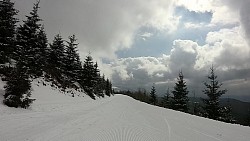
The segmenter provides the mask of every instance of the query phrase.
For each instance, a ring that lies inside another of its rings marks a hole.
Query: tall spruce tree
[[[94,91],[94,87],[96,83],[96,73],[95,68],[93,62],[93,58],[89,55],[88,55],[85,60],[83,64],[82,76],[82,80],[81,84],[83,87],[85,92],[93,99],[95,99]]]
[[[72,84],[76,82],[79,82],[80,77],[79,75],[82,68],[80,58],[78,53],[77,52],[77,48],[78,44],[76,43],[77,39],[76,40],[75,35],[71,35],[73,36],[69,36],[69,41],[67,41],[67,43],[65,53],[65,69],[66,69],[65,73],[68,78],[67,82],[68,81],[71,85]]]
[[[105,93],[107,96],[111,96],[112,91],[111,86],[112,88],[112,85],[109,79],[107,79],[106,82],[106,86]]]
[[[180,70],[179,75],[177,79],[177,83],[176,81],[174,89],[172,92],[173,94],[173,98],[172,105],[174,110],[182,111],[183,112],[188,112],[188,102],[189,100],[187,94],[188,96],[188,92],[187,88],[185,80],[184,82],[184,77],[182,71],[181,72]]]
[[[0,64],[10,63],[13,54],[11,53],[14,51],[15,47],[15,41],[16,27],[16,23],[19,21],[14,17],[16,16],[18,12],[14,7],[14,3],[9,0],[2,0],[4,1],[0,1],[0,41]]]
[[[94,93],[99,97],[104,97],[104,95],[102,87],[103,84],[101,83],[103,83],[102,78],[100,75],[97,77],[97,82],[95,87],[94,88]]]
[[[100,83],[101,81],[100,86],[102,90],[103,95],[102,93],[103,98],[104,96],[106,93],[105,94],[106,90],[106,79],[104,74],[103,74],[100,79]]]
[[[94,93],[99,97],[104,97],[104,93],[105,87],[102,86],[107,84],[105,84],[105,78],[104,80],[102,76],[101,78],[100,71],[98,68],[98,66],[97,61],[94,66],[96,74],[96,79],[95,77],[96,81],[96,84],[94,88]]]
[[[151,89],[150,96],[150,100],[149,98],[150,104],[155,105],[157,104],[157,98],[155,86],[153,85]]]
[[[50,43],[49,53],[47,69],[47,72],[50,76],[51,81],[56,80],[58,84],[56,85],[60,85],[63,84],[63,76],[62,76],[65,69],[64,70],[65,65],[63,60],[65,60],[65,53],[64,55],[65,46],[62,38],[60,34],[57,34],[54,38],[54,39],[51,45]]]
[[[38,77],[41,76],[42,72],[41,64],[40,59],[43,52],[40,51],[43,50],[47,47],[41,46],[39,36],[40,38],[39,33],[41,33],[41,24],[38,22],[42,20],[40,19],[38,13],[39,5],[39,1],[38,1],[34,4],[32,12],[31,11],[29,16],[26,16],[27,18],[23,25],[19,26],[17,30],[17,49],[15,53],[17,61],[19,61],[27,70],[29,75],[34,77]]]
[[[36,61],[38,65],[37,68],[38,68],[36,74],[37,76],[41,76],[42,75],[45,70],[46,72],[47,65],[47,61],[48,63],[47,59],[49,56],[48,41],[47,36],[45,32],[44,26],[41,26],[41,27],[38,32],[37,37],[39,39],[37,45],[37,57],[33,58],[38,60],[36,60]]]
[[[219,120],[220,116],[221,118],[221,114],[220,112],[221,108],[219,104],[219,98],[224,94],[225,94],[227,90],[225,89],[223,90],[219,90],[222,85],[222,83],[219,83],[216,76],[214,70],[214,68],[213,65],[210,69],[210,75],[207,76],[209,80],[209,82],[205,82],[204,84],[206,88],[203,91],[206,96],[207,96],[207,99],[203,99],[203,102],[205,106],[203,107],[207,117],[212,119]]]
[[[110,94],[113,95],[114,95],[112,87],[112,83],[110,79],[109,84]]]

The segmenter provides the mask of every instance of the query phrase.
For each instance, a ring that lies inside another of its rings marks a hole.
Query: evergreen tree
[[[99,71],[97,61],[94,65],[94,71],[93,76],[94,74],[93,79],[94,83],[94,87],[95,87],[99,84],[97,84],[99,80],[100,76],[100,69]]]
[[[38,2],[34,4],[33,9],[30,13],[29,17],[28,15],[26,21],[24,21],[24,24],[20,26],[17,30],[17,49],[15,53],[16,57],[16,60],[20,62],[27,70],[29,75],[33,76],[34,77],[39,77],[42,73],[40,61],[41,55],[45,55],[41,52],[45,47],[40,42],[39,35],[41,27],[39,23],[41,20],[38,15],[39,4],[39,0]]]
[[[15,68],[12,69],[11,74],[8,78],[8,80],[4,88],[5,88],[5,92],[4,96],[5,100],[3,101],[4,103],[5,104],[10,107],[19,107],[26,108],[30,106],[30,105],[34,100],[29,98],[31,95],[30,89],[31,87],[31,83],[27,74],[26,69],[24,69],[22,65],[17,64]]]
[[[102,77],[101,78],[100,72],[98,68],[98,66],[97,61],[94,66],[96,74],[96,79],[95,77],[96,81],[96,84],[94,88],[94,93],[99,97],[104,97],[104,93],[105,87],[106,83],[105,85],[105,80],[104,76]]]
[[[162,103],[161,105],[166,108],[170,108],[170,103],[171,105],[170,101],[170,97],[171,99],[170,94],[169,88],[168,87],[166,94],[163,96]]]
[[[142,98],[143,96],[142,101],[148,103],[149,103],[149,99],[150,99],[145,89],[143,90],[143,94]]]
[[[102,85],[101,86],[103,91],[105,91],[106,87],[106,79],[104,73],[102,76],[101,82],[102,80]]]
[[[247,113],[248,111],[246,119],[245,120],[245,125],[250,126],[250,109],[248,109]]]
[[[150,104],[155,105],[157,104],[157,99],[155,86],[153,84],[150,94]]]
[[[184,112],[188,112],[188,102],[189,100],[187,94],[188,96],[188,92],[187,88],[185,80],[184,82],[184,77],[181,71],[180,70],[179,77],[176,79],[178,79],[176,83],[175,84],[174,90],[172,91],[173,95],[173,100],[172,105],[174,110],[176,110]]]
[[[110,81],[109,80],[108,78],[106,81],[106,85],[105,94],[110,97],[111,95],[111,90],[112,92],[111,86],[112,88],[111,84],[112,85]]]
[[[135,96],[138,95],[137,97],[139,98],[134,98],[139,100],[141,100],[139,101],[145,102],[150,104],[149,99],[150,101],[150,98],[145,89],[139,89],[137,93],[136,95],[135,93]],[[133,93],[133,95],[134,95],[134,94]]]
[[[221,107],[219,111],[220,113],[220,115],[219,120],[222,121],[229,123],[235,123],[236,121],[232,114],[232,107],[230,106],[223,106],[225,107]]]
[[[100,88],[102,91],[102,95],[104,98],[104,94],[107,94],[105,93],[106,91],[106,82],[105,75],[103,74],[100,79],[100,87],[102,88]]]
[[[43,27],[42,25],[38,32],[37,37],[39,39],[37,45],[37,53],[35,57],[33,58],[38,60],[36,60],[36,61],[38,65],[36,66],[37,70],[36,74],[37,76],[41,76],[43,73],[43,71],[46,71],[47,63],[47,59],[49,56],[48,41],[47,36],[44,29],[44,25]]]
[[[99,74],[99,77],[97,77],[97,81],[96,85],[94,89],[94,93],[99,97],[104,97],[103,88],[102,90],[103,81],[101,76]]]
[[[112,84],[112,83],[113,82],[109,81],[109,86],[110,94],[113,95],[114,95],[113,93]]]
[[[77,45],[75,35],[71,35],[73,36],[69,36],[69,41],[67,41],[66,49],[65,54],[65,73],[68,78],[68,82],[72,84],[76,82],[79,82],[80,77],[79,75],[82,68],[80,58],[78,53],[77,52]]]
[[[222,95],[226,93],[227,90],[219,90],[222,85],[222,84],[218,82],[217,77],[214,72],[214,70],[213,65],[210,69],[210,76],[209,74],[208,78],[210,82],[209,83],[205,82],[204,84],[206,88],[203,91],[205,95],[207,95],[208,98],[207,99],[203,99],[204,107],[205,113],[206,111],[206,116],[211,119],[219,120],[220,116],[221,118],[220,108],[221,110],[219,103],[219,99]]]
[[[94,87],[96,83],[95,77],[96,79],[96,73],[95,68],[94,66],[92,57],[89,55],[88,55],[85,60],[83,65],[82,76],[82,80],[81,84],[83,87],[85,92],[93,99],[95,99],[94,91]]]
[[[65,65],[63,60],[65,60],[65,53],[64,55],[65,46],[62,38],[61,35],[57,34],[54,38],[54,39],[51,45],[50,43],[49,54],[48,61],[47,72],[52,80],[50,81],[56,80],[58,84],[56,85],[63,84],[63,76],[62,76],[65,69],[64,70]]]
[[[10,61],[12,61],[9,59],[13,59],[12,56],[13,55],[12,52],[14,51],[15,45],[15,39],[16,27],[16,23],[19,21],[14,17],[16,16],[18,12],[14,7],[14,3],[9,0],[2,0],[4,1],[0,1],[0,41],[0,64],[11,63]]]

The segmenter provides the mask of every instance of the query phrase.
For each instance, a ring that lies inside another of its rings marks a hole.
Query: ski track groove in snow
[[[126,126],[122,127],[107,129],[106,131],[102,131],[97,134],[97,141],[114,141],[118,140],[125,141],[150,141],[152,140],[149,136],[146,140],[145,138],[141,139],[142,136],[145,136],[143,130],[140,129],[135,127],[124,127]]]
[[[185,127],[186,128],[195,132],[196,133],[201,134],[210,138],[214,140],[221,141],[222,141],[222,140],[215,137],[207,134],[199,131],[191,128]]]
[[[57,139],[62,137],[61,136],[66,134],[67,135],[73,134],[76,132],[83,132],[87,130],[99,120],[98,117],[94,117],[93,118],[92,113],[97,111],[100,107],[104,106],[110,102],[110,100],[108,100],[101,104],[93,107],[86,110],[78,111],[73,112],[75,113],[69,113],[74,116],[67,118],[69,119],[62,124],[56,127],[50,131],[50,134],[53,133],[51,137],[49,136],[45,138],[44,139],[44,135],[41,136],[41,140],[59,140]],[[83,126],[84,128],[80,127]],[[64,138],[60,139],[63,140],[63,139]],[[82,126],[79,126],[80,125]]]
[[[171,141],[171,127],[166,117],[165,118],[162,110],[162,117],[163,117],[165,122],[167,126],[168,134],[168,141]]]
[[[128,105],[124,107],[122,106],[116,105],[116,107],[120,110],[116,113],[112,115],[118,116],[116,117],[112,117],[118,121],[110,124],[112,125],[108,125],[106,126],[110,128],[105,128],[98,131],[96,136],[94,137],[85,138],[84,140],[88,140],[105,141],[121,141],[157,141],[157,138],[152,138],[152,136],[155,137],[158,135],[150,135],[150,131],[152,130],[151,126],[145,125],[146,120],[143,120],[143,117],[139,111],[135,107]],[[134,123],[133,124],[133,120],[137,120],[136,118],[134,119],[134,117],[140,117],[142,119],[140,123],[144,126],[139,126]],[[119,102],[117,103],[123,103],[123,101]],[[130,123],[128,122],[131,121]]]

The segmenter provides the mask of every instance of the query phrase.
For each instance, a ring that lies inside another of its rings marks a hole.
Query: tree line
[[[166,92],[162,98],[157,97],[156,90],[155,86],[153,85],[149,94],[147,94],[146,90],[143,90],[139,89],[139,90],[134,92],[128,91],[123,91],[119,93],[121,93],[132,97],[138,100],[154,105],[179,111],[196,115],[212,119],[231,123],[235,123],[236,121],[232,115],[231,112],[232,111],[231,107],[227,106],[220,106],[220,97],[226,93],[228,91],[225,89],[220,89],[222,85],[217,79],[217,75],[216,77],[214,70],[215,72],[213,65],[210,69],[210,73],[207,77],[209,81],[204,83],[205,88],[202,92],[206,95],[206,98],[202,98],[202,105],[199,104],[194,102],[193,110],[190,109],[190,101],[188,95],[189,93],[186,82],[185,82],[183,73],[180,70],[178,77],[177,76],[177,81],[172,91],[171,90],[170,92],[169,87]]]
[[[42,77],[47,81],[52,83],[52,86],[57,87],[64,91],[68,88],[73,88],[77,90],[82,90],[93,99],[96,97],[104,97],[104,95],[110,96],[112,93],[112,84],[110,80],[105,78],[105,76],[100,74],[97,62],[94,62],[90,54],[86,56],[84,62],[80,62],[80,57],[78,53],[78,43],[75,35],[69,36],[67,41],[64,40],[60,34],[55,35],[52,43],[48,43],[48,41],[45,29],[41,22],[43,20],[38,16],[39,4],[40,1],[35,2],[32,10],[20,26],[16,26],[19,21],[16,17],[19,11],[14,8],[14,3],[9,0],[4,0],[0,2],[0,74],[3,81],[6,81],[4,99],[4,104],[11,107],[18,107],[27,108],[35,100],[30,98],[31,94],[31,82],[33,79]],[[74,98],[74,93],[71,94]]]

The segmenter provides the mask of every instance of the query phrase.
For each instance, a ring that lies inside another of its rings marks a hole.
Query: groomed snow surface
[[[50,87],[41,85],[39,87],[36,82],[33,85],[33,93],[32,97],[37,99],[32,105],[31,109],[9,108],[0,103],[0,141],[250,141],[250,128],[239,125],[228,124],[191,115],[146,104],[135,100],[129,97],[121,95],[116,95],[111,97],[107,97],[102,99],[92,100],[84,94],[78,93],[79,96],[71,97],[67,94],[61,93],[57,90]],[[3,97],[1,95],[0,100],[2,101]]]

